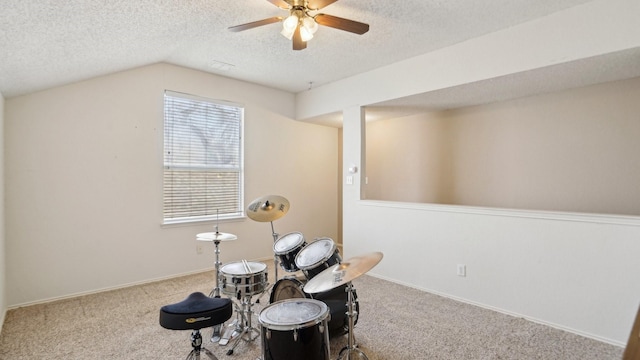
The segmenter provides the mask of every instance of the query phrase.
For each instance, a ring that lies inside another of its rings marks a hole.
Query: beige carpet
[[[623,349],[552,328],[448,299],[365,275],[354,281],[360,305],[360,314],[354,331],[360,348],[367,354],[370,360],[387,359],[543,359],[556,360],[560,359],[593,360],[621,359]],[[117,290],[8,311],[0,340],[0,359],[12,360],[25,359],[184,359],[191,349],[189,331],[173,331],[162,328],[158,322],[160,306],[183,300],[190,292],[199,291],[208,294],[214,283],[214,271]],[[204,329],[205,345],[220,359],[256,359],[261,356],[260,337],[251,342],[242,342],[231,356],[225,355],[227,348],[208,342],[212,330]],[[338,353],[346,344],[347,335],[330,339],[331,359],[336,359]],[[260,304],[255,307],[256,313],[268,303],[269,294],[265,293]],[[268,274],[273,279],[273,263]],[[253,323],[259,326],[255,317]]]

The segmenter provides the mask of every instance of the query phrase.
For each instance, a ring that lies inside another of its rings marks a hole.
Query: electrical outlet
[[[203,254],[203,246],[201,244],[197,244],[196,246],[196,250],[197,254]]]
[[[346,179],[346,184],[348,185],[352,185],[353,183],[353,176],[347,176]]]
[[[461,277],[465,277],[466,275],[466,265],[462,264],[457,264],[457,275]]]

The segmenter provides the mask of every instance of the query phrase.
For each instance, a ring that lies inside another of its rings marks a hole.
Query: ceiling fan
[[[311,39],[317,30],[319,25],[330,27],[362,35],[369,30],[369,25],[364,23],[359,22],[326,14],[320,14],[311,15],[310,12],[317,11],[339,0],[266,0],[274,5],[282,9],[289,11],[289,16],[285,17],[279,16],[239,25],[228,27],[230,31],[237,32],[246,30],[265,25],[283,21],[283,29],[280,34],[293,41],[293,50],[302,50],[306,48],[306,42]]]

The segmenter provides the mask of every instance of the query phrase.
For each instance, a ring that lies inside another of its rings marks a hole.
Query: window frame
[[[244,117],[245,109],[243,104],[229,101],[213,99],[195,95],[168,90],[165,90],[163,94],[163,114],[162,171],[162,225],[168,225],[183,224],[214,221],[220,220],[241,219],[246,216],[244,205],[244,137]],[[173,97],[198,102],[204,102],[209,104],[233,107],[239,109],[239,127],[238,132],[239,138],[238,142],[239,150],[239,163],[237,167],[232,167],[217,165],[218,166],[195,165],[188,166],[176,165],[167,163],[165,156],[167,152],[167,126],[168,118],[167,97]],[[199,167],[204,173],[207,170],[224,170],[238,173],[238,185],[235,212],[218,214],[217,209],[213,209],[211,214],[167,218],[165,213],[166,189],[166,172],[171,169],[176,170],[198,171]]]

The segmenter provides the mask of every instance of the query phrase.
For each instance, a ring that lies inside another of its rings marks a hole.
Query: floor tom
[[[289,299],[276,302],[267,306],[260,312],[259,321],[262,326],[261,333],[263,360],[329,360],[330,348],[327,327],[329,315],[329,310],[326,304],[320,301],[311,299]]]

